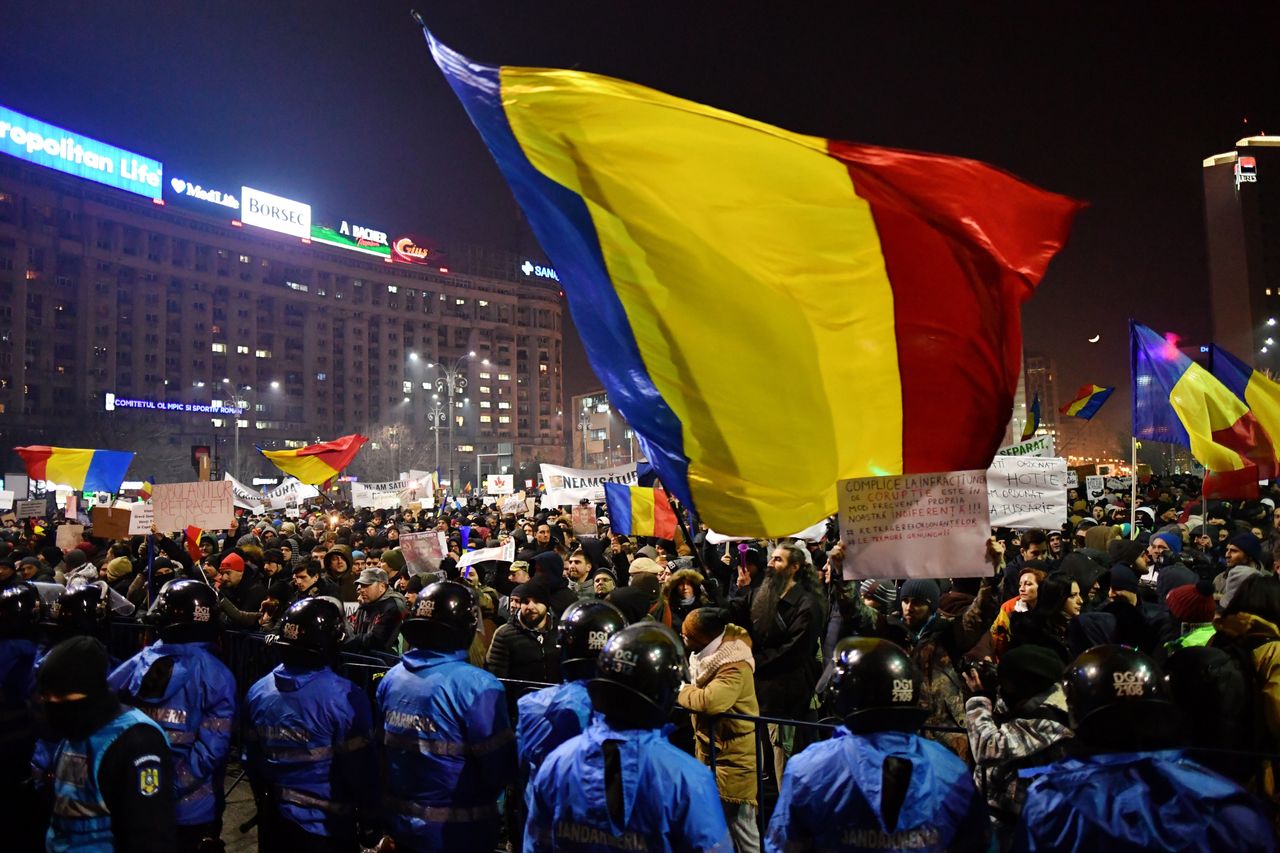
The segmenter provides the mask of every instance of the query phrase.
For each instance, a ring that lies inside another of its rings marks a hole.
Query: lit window
[[[249,256],[241,254],[239,257],[239,261],[246,264],[251,262],[251,258]]]
[[[460,428],[464,427],[465,420],[463,416],[457,416],[455,419],[456,426]]]
[[[402,382],[402,389],[404,394],[409,394],[413,389],[413,385],[412,381],[406,381],[408,380]]]
[[[544,363],[539,365],[539,372],[545,374],[548,370],[548,365]]]
[[[511,403],[504,401],[499,401],[498,405],[498,409],[503,410],[509,410],[511,407]]]
[[[300,448],[306,446],[306,442],[299,440],[285,440],[284,444],[286,448]]]
[[[489,304],[489,302],[485,300],[478,300],[478,305],[481,307],[487,307]]]
[[[255,352],[255,356],[258,358],[271,358],[271,351],[264,349],[257,349]]]
[[[480,393],[487,394],[491,393],[491,389],[490,386],[479,386]]]
[[[487,372],[482,372],[478,374],[480,379],[488,380],[491,378],[491,374]]]
[[[224,420],[220,418],[211,418],[212,426],[216,428],[220,428],[224,426]]]
[[[499,416],[499,424],[510,424],[511,420],[510,416],[504,416]]]
[[[327,378],[327,374],[323,372],[318,372],[316,375],[316,381],[325,381]]]
[[[236,350],[237,354],[248,354],[250,350],[248,346],[242,345],[237,345]]]
[[[249,421],[246,419],[237,419],[237,425],[241,428],[249,428]]]
[[[211,347],[212,351],[216,353],[224,353],[227,351],[227,347],[225,343],[213,343]]]
[[[387,293],[394,294],[398,293],[398,287],[394,285],[387,285]]]
[[[462,298],[455,298],[455,305],[461,306],[466,304],[466,300]]]
[[[497,377],[498,381],[510,381],[510,375],[505,373],[499,373]]]
[[[487,409],[491,408],[490,402],[486,400],[480,402],[480,409]]]
[[[491,423],[492,419],[490,415],[481,415],[479,418],[480,423],[485,424]]]

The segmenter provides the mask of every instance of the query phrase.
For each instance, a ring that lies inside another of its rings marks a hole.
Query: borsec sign
[[[302,238],[311,238],[311,209],[310,205],[244,186],[241,192],[241,211],[240,220],[246,224]]]

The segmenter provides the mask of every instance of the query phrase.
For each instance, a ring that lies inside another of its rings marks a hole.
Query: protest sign
[[[288,477],[279,485],[264,495],[262,499],[266,510],[283,509],[289,506],[298,506],[303,500],[319,497],[320,493],[315,487],[300,483],[296,478]]]
[[[296,519],[300,517],[300,509],[297,507],[286,507],[284,510],[284,516],[287,518]]]
[[[1028,440],[1004,447],[996,451],[996,455],[1007,456],[1033,456],[1054,457],[1054,443],[1051,435],[1040,435]]]
[[[1094,502],[1100,500],[1105,492],[1105,477],[1098,475],[1088,475],[1085,479],[1086,482],[1085,487],[1087,501]]]
[[[14,494],[16,499],[28,499],[30,482],[28,476],[24,473],[5,473],[3,478],[6,489],[11,490]]]
[[[437,571],[441,561],[447,554],[445,535],[441,532],[435,530],[402,534],[399,538],[399,548],[405,559],[406,569],[410,575],[415,575]]]
[[[457,561],[457,568],[464,577],[468,577],[470,573],[464,569],[477,563],[493,560],[512,562],[515,558],[515,540],[510,538],[502,545],[489,548],[479,549],[462,554]]]
[[[65,503],[63,509],[65,518],[74,519],[77,513],[78,502],[75,494],[68,494],[65,499]]]
[[[15,492],[12,491],[0,490],[0,510],[7,511],[12,509],[15,499]]]
[[[145,535],[150,534],[155,520],[153,507],[150,502],[138,502],[130,506],[129,535]]]
[[[1075,489],[1079,488],[1079,474],[1077,470],[1073,469],[1068,469],[1065,482],[1068,489]]]
[[[600,503],[605,501],[603,485],[606,481],[634,485],[638,483],[636,463],[629,464],[599,470],[577,469],[541,464],[541,472],[546,488],[544,504],[550,506],[570,506],[585,498],[590,501]]]
[[[1066,464],[1064,459],[1027,456],[995,456],[987,475],[987,485],[990,523],[991,527],[1059,529],[1067,519]]]
[[[1133,480],[1132,476],[1122,476],[1120,477],[1107,477],[1105,483],[1105,487],[1107,491],[1129,491],[1133,484]]]
[[[261,513],[263,509],[263,498],[261,492],[245,485],[233,477],[230,473],[226,472],[223,479],[232,485],[232,497],[234,506],[246,509],[253,513]]]
[[[227,529],[235,524],[231,482],[224,481],[192,482],[172,484],[156,484],[153,488],[152,505],[155,526],[162,532],[171,532],[193,526],[205,530]]]
[[[73,549],[83,540],[84,526],[79,524],[64,524],[57,527],[56,532],[55,544],[65,553]]]
[[[106,539],[122,539],[130,536],[130,524],[131,512],[127,508],[103,507],[94,507],[91,514],[93,535]]]
[[[504,515],[510,514],[515,515],[522,515],[526,510],[524,493],[522,492],[509,496],[501,502],[501,513]]]
[[[365,508],[372,509],[391,509],[401,507],[401,494],[410,491],[409,484],[412,481],[402,480],[373,483],[354,482],[350,483],[353,506],[357,509]]]
[[[507,474],[494,474],[486,477],[485,484],[485,490],[487,494],[495,496],[506,495],[512,494],[514,490],[514,476]]]
[[[987,471],[973,471],[863,478],[838,481],[837,487],[841,541],[845,549],[843,572],[845,580],[869,578],[936,578],[986,576],[992,571],[984,556],[990,531],[987,497]]]
[[[571,516],[571,524],[573,533],[577,536],[586,536],[595,537],[597,533],[596,509],[592,504],[573,506]]]
[[[41,499],[35,500],[25,500],[15,501],[14,508],[17,519],[34,518],[39,518],[45,515],[46,500]]]

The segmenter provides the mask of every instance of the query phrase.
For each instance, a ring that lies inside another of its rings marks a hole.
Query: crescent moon
[[[1088,339],[1088,342],[1092,343],[1096,343],[1100,341],[1100,333]]]

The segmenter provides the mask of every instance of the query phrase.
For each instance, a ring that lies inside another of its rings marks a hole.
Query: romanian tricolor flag
[[[353,434],[331,441],[299,448],[275,451],[257,450],[283,472],[308,485],[326,484],[337,476],[353,459],[359,450],[368,439],[360,434]]]
[[[140,490],[143,500],[150,500],[153,493],[154,477],[144,480]]]
[[[1213,375],[1250,409],[1254,417],[1269,438],[1269,448],[1273,451],[1280,447],[1280,384],[1254,369],[1217,345],[1212,345],[1211,350],[1211,367]]]
[[[971,160],[892,150],[798,134],[630,83],[578,71],[480,66],[426,34],[433,55],[493,154],[558,274],[594,371],[640,441],[662,482],[706,523],[727,534],[782,537],[836,511],[836,481],[853,477],[987,468],[1010,420],[1021,361],[1020,308],[1065,240],[1079,203],[1035,188],[1002,171]]]
[[[1243,400],[1210,373],[1178,350],[1175,344],[1145,326],[1131,322],[1131,366],[1134,390],[1133,425],[1135,437],[1189,446],[1193,456],[1207,469],[1203,490],[1206,498],[1256,499],[1259,479],[1275,477],[1275,457],[1269,438]]]
[[[200,548],[200,539],[204,532],[201,528],[194,526],[187,526],[184,531],[185,535],[185,547],[188,554],[197,565],[203,560],[203,555]]]
[[[1041,416],[1040,401],[1039,397],[1037,393],[1031,406],[1028,411],[1028,416],[1023,429],[1021,437],[1022,441],[1026,441],[1034,436],[1040,425]]]
[[[1075,399],[1060,408],[1059,413],[1087,420],[1091,419],[1108,399],[1114,391],[1114,387],[1108,387],[1086,384],[1076,392]]]
[[[28,477],[34,480],[46,480],[69,486],[77,491],[117,492],[126,475],[127,470],[134,456],[134,452],[42,446],[14,447],[26,465]]]
[[[665,492],[659,488],[649,488],[609,482],[605,482],[604,487],[611,532],[629,536],[647,536],[674,540],[677,528],[677,520]]]

